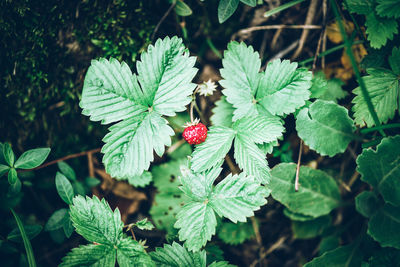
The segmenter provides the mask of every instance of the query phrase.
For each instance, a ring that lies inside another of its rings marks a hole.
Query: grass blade
[[[264,17],[268,17],[282,11],[291,7],[304,1],[306,0],[295,0],[288,3],[281,5],[278,7],[268,11],[264,14]]]

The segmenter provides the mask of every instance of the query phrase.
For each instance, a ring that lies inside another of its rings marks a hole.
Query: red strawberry
[[[196,119],[193,123],[189,123],[184,130],[182,135],[185,140],[190,144],[199,144],[203,143],[206,139],[208,130],[204,124],[198,122]]]

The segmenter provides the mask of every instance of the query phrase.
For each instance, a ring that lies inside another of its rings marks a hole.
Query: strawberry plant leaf
[[[211,237],[215,234],[217,223],[214,211],[209,204],[205,201],[206,202],[190,202],[184,206],[176,216],[177,220],[174,226],[175,228],[179,228],[179,240],[184,241],[187,248],[191,251],[198,251],[205,245],[207,241],[211,240]]]
[[[333,209],[339,205],[340,197],[339,189],[334,179],[324,172],[307,167],[302,166],[299,173],[300,181],[299,191],[297,193],[294,186],[296,171],[296,164],[290,163],[282,163],[272,168],[271,173],[272,177],[269,186],[271,190],[271,194],[274,199],[280,202],[289,209],[294,212],[314,217],[317,217],[328,214]]]
[[[148,169],[150,163],[153,159],[153,149],[160,157],[164,152],[164,146],[171,144],[170,136],[175,134],[161,115],[172,116],[177,112],[185,110],[185,106],[191,101],[190,97],[196,85],[190,82],[198,71],[194,67],[195,57],[190,57],[180,39],[176,37],[171,38],[167,37],[156,41],[155,46],[149,45],[147,52],[142,53],[141,59],[136,66],[138,75],[133,74],[126,63],[119,63],[116,59],[105,60],[107,59],[94,60],[86,75],[80,105],[83,109],[82,113],[89,116],[94,121],[100,121],[104,124],[119,122],[109,128],[110,132],[104,138],[105,145],[102,150],[104,154],[103,161],[106,167],[106,171],[113,177],[124,178],[142,174],[144,170]]]
[[[400,2],[396,0],[377,0],[377,3],[376,10],[379,15],[383,17],[394,18],[400,18]]]
[[[393,137],[384,138],[374,151],[373,149],[364,149],[361,155],[358,156],[357,161],[357,169],[361,176],[361,180],[362,180],[368,183],[379,191],[385,201],[393,205],[400,206],[400,179],[399,181],[400,173],[400,150],[395,148],[400,148],[400,135]]]
[[[120,238],[116,251],[118,265],[121,267],[137,266],[140,267],[155,267],[154,263],[144,249],[142,245],[140,245],[137,241],[130,238]]]
[[[355,200],[356,210],[365,217],[369,218],[370,217],[379,209],[379,201],[376,195],[373,193],[369,191],[365,191],[361,193],[355,198]]]
[[[300,110],[296,117],[296,129],[300,138],[304,140],[305,144],[322,155],[327,155],[331,157],[339,153],[343,153],[354,137],[353,133],[355,129],[353,121],[348,115],[347,109],[335,103],[322,100],[317,100],[308,107],[305,107]]]
[[[400,249],[400,232],[396,229],[399,229],[400,225],[400,207],[397,207],[390,204],[385,204],[382,208],[377,211],[370,219],[368,225],[368,234],[375,240],[380,243],[381,247],[388,247],[388,246]]]
[[[350,12],[355,13],[362,15],[366,15],[373,11],[374,7],[374,1],[368,0],[346,0],[347,4],[348,7]]]
[[[232,245],[237,245],[242,243],[247,240],[255,237],[254,231],[252,226],[250,222],[242,223],[223,222],[220,228],[218,228],[217,234],[218,236],[224,243]]]
[[[149,254],[157,266],[164,267],[178,267],[185,266],[202,267],[206,267],[206,253],[204,250],[196,252],[192,252],[187,250],[184,246],[182,246],[175,242],[173,242],[172,245],[165,244],[163,248],[158,247],[154,252],[150,252]]]
[[[311,93],[310,98],[316,98],[331,101],[337,102],[337,100],[342,99],[349,94],[341,88],[344,83],[340,79],[334,78],[327,80],[325,76],[324,72],[320,71],[313,76],[312,85],[310,89]]]
[[[232,125],[234,108],[231,104],[226,101],[226,97],[221,95],[221,99],[215,102],[215,106],[212,110],[213,115],[210,117],[211,121],[214,126],[218,126],[231,127]]]
[[[236,265],[229,264],[227,261],[220,261],[218,262],[213,262],[207,267],[236,267]]]
[[[367,35],[367,39],[370,41],[371,47],[379,49],[386,44],[388,40],[393,40],[394,35],[398,33],[398,28],[397,30],[398,24],[395,19],[383,18],[375,14],[375,12],[372,12],[366,15],[366,20],[365,24],[367,28],[366,31]]]
[[[212,168],[213,167],[221,165],[224,158],[232,146],[232,142],[235,136],[235,131],[230,128],[222,126],[211,126],[208,132],[206,141],[199,145],[197,145],[192,155],[191,167],[193,171],[197,172],[201,172]]]
[[[116,259],[116,252],[114,248],[110,246],[101,244],[99,245],[90,244],[86,245],[82,245],[76,248],[73,248],[62,260],[60,267],[89,266],[97,267],[104,266],[114,266]]]
[[[264,187],[254,180],[253,176],[247,176],[243,173],[236,175],[229,175],[216,185],[209,200],[209,204],[216,212],[219,216],[228,218],[230,220],[235,223],[239,221],[242,222],[246,222],[246,217],[254,216],[254,211],[258,210],[262,206],[267,203],[266,197],[267,198],[270,192]]]
[[[140,175],[138,175],[130,176],[126,179],[123,178],[118,180],[127,180],[129,184],[130,184],[135,187],[145,187],[150,184],[152,180],[152,176],[151,172],[145,171]]]
[[[138,228],[142,230],[151,230],[155,227],[154,226],[151,221],[150,221],[146,218],[143,219],[135,223],[135,226]]]
[[[55,182],[57,191],[59,195],[64,202],[68,204],[72,204],[72,202],[74,195],[73,187],[72,186],[68,179],[62,174],[59,172],[57,172],[56,175]]]
[[[94,242],[102,244],[114,245],[117,244],[122,234],[123,223],[118,208],[113,212],[107,202],[103,198],[101,201],[95,196],[91,198],[78,195],[73,200],[73,205],[70,206],[70,217],[74,227],[75,227],[77,233],[81,235],[90,242]]]
[[[395,74],[388,70],[384,69],[367,69],[368,75],[363,77],[368,92],[379,119],[381,123],[385,123],[394,117],[395,111],[398,107],[398,99],[400,89],[399,78]],[[352,91],[356,95],[352,102],[354,105],[352,109],[354,113],[355,123],[361,127],[367,125],[367,127],[371,127],[375,125],[374,121],[368,109],[360,88],[359,86]]]
[[[392,53],[389,57],[389,63],[394,74],[400,75],[400,47],[394,47],[392,51]]]
[[[296,213],[287,208],[286,207],[283,211],[284,215],[289,218],[293,221],[301,221],[299,222],[313,220],[314,218],[315,217],[305,215],[298,213]]]
[[[318,217],[314,219],[305,221],[299,221],[293,220],[292,222],[292,226],[293,236],[297,239],[308,239],[316,237],[322,234],[331,224],[331,218],[328,214],[324,216]]]
[[[18,158],[14,165],[15,168],[26,169],[31,169],[37,167],[43,163],[46,159],[48,156],[50,152],[50,148],[35,148],[37,149],[32,149],[25,152]]]

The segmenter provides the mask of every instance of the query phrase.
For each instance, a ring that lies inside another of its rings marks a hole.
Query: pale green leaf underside
[[[73,200],[73,205],[70,206],[70,216],[77,233],[81,235],[90,242],[95,242],[101,244],[113,245],[117,243],[122,233],[123,222],[121,220],[120,214],[118,208],[113,212],[107,202],[103,198],[101,201],[95,196],[92,198],[86,197],[86,199],[82,196],[78,195]]]
[[[309,108],[306,107],[300,110],[300,111],[296,117],[296,129],[300,138],[304,140],[305,144],[322,155],[327,155],[331,157],[339,153],[343,153],[346,149],[348,145],[353,138],[353,132],[355,129],[354,123],[348,115],[348,111],[343,107],[335,103],[322,100],[318,100],[311,104]]]
[[[207,203],[197,202],[191,202],[186,204],[176,216],[177,220],[174,226],[175,228],[179,228],[179,240],[184,241],[187,248],[191,251],[199,251],[211,238],[215,234],[217,222],[214,211]]]
[[[368,234],[374,238],[383,247],[392,247],[400,249],[400,231],[398,230],[400,227],[400,207],[396,207],[389,204],[385,204],[382,208],[377,211],[370,219],[368,225]]]
[[[116,250],[112,246],[88,244],[89,245],[81,246],[72,249],[72,251],[67,254],[62,260],[60,267],[72,267],[76,266],[77,267],[84,266],[97,267],[114,266],[116,259]]]
[[[235,223],[238,222],[246,222],[246,217],[250,217],[254,215],[254,211],[260,209],[260,207],[267,203],[266,196],[268,198],[269,192],[265,187],[260,185],[260,183],[256,182],[252,176],[247,176],[243,173],[233,176],[230,174],[215,187],[209,200],[210,205],[220,216],[225,217]]]
[[[376,152],[372,149],[364,149],[361,155],[357,159],[357,170],[360,172],[362,180],[368,183],[378,190],[383,197],[385,201],[396,206],[400,206],[400,134],[394,137],[384,138],[377,147]]]
[[[192,252],[189,251],[184,247],[173,241],[172,245],[165,244],[163,248],[158,247],[155,251],[150,253],[151,257],[157,266],[164,267],[183,267],[187,266],[198,267],[206,267],[206,251]]]
[[[272,168],[271,173],[272,177],[269,186],[271,190],[272,197],[283,204],[293,212],[316,217],[328,214],[333,209],[339,205],[340,197],[339,189],[334,179],[322,171],[313,169],[305,166],[300,167],[300,174],[299,172],[300,182],[299,190],[297,193],[295,190],[294,184],[296,172],[296,165],[292,163],[282,163]]]
[[[226,97],[221,95],[221,99],[215,102],[215,106],[212,110],[213,115],[212,115],[210,119],[211,119],[212,125],[216,126],[220,126],[231,127],[233,119],[233,113],[235,109],[234,108],[231,104],[226,101]]]
[[[395,111],[398,107],[398,98],[400,87],[399,78],[389,70],[381,69],[368,69],[367,71],[369,75],[362,78],[363,79],[375,110],[381,123],[385,123],[394,117]],[[358,87],[352,91],[356,96],[352,102],[354,105],[352,109],[354,113],[355,121],[357,125],[371,127],[375,125],[375,123],[369,111],[361,91],[360,87]]]

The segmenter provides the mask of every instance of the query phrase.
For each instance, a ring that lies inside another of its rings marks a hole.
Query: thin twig
[[[89,177],[94,177],[95,174],[94,173],[93,157],[93,153],[89,153],[87,154],[88,162],[88,167],[89,173]]]
[[[285,25],[281,24],[283,25],[270,25],[256,26],[240,30],[239,33],[240,34],[242,35],[247,34],[254,31],[264,30],[283,29],[309,29],[307,30],[316,29],[320,29],[323,27],[319,25]]]
[[[264,248],[262,244],[262,240],[261,235],[259,229],[259,227],[256,220],[254,216],[250,218],[252,223],[252,225],[256,238],[257,243],[259,247],[259,262],[261,262],[263,253],[264,253]]]
[[[238,170],[236,166],[233,162],[230,156],[228,154],[225,156],[225,160],[228,165],[228,166],[231,171],[233,175],[234,174],[238,173]]]
[[[26,172],[41,169],[57,163],[61,161],[64,161],[70,159],[88,155],[88,154],[97,153],[101,151],[101,148],[98,148],[91,150],[77,153],[75,154],[68,155],[64,157],[48,162],[37,167],[32,169],[20,170],[17,171],[19,172]]]
[[[184,141],[186,140],[182,139],[178,141],[171,145],[167,150],[167,154],[171,154],[176,150],[182,145],[186,142]]]
[[[195,101],[194,99],[193,99],[190,105],[190,115],[191,123],[193,123],[194,122],[193,109]]]
[[[300,145],[298,158],[296,171],[295,186],[295,191],[297,192],[299,189],[299,173],[301,160],[303,144],[303,140],[300,140]]]
[[[249,266],[252,267],[256,266],[256,264],[265,258],[274,251],[278,248],[284,243],[287,238],[287,236],[282,236],[284,237],[280,237],[274,244],[273,243],[267,251],[262,254],[260,259],[257,259]]]
[[[165,13],[156,26],[151,36],[151,39],[153,42],[155,35],[159,29],[159,28],[165,19],[167,18],[169,14],[175,6],[176,5],[176,1],[174,1],[169,8]]]
[[[322,52],[323,54],[326,50],[327,38],[326,26],[327,10],[327,0],[323,0],[322,6],[323,14],[323,22],[324,28],[323,35],[322,48]],[[322,56],[321,63],[322,70],[323,69],[325,69],[325,56]]]
[[[130,228],[130,231],[134,240],[136,241],[136,238],[134,232],[132,228]]]

